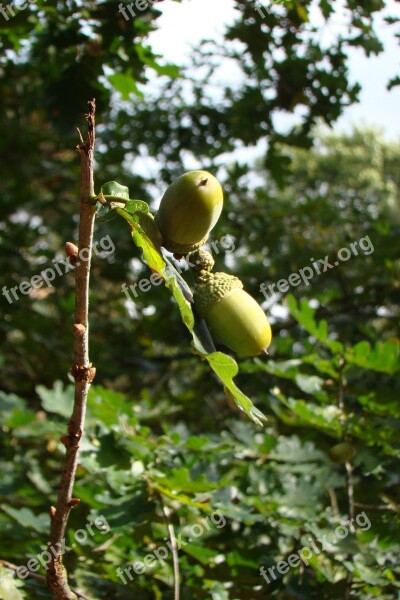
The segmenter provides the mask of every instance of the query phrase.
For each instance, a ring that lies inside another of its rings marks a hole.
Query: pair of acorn
[[[177,178],[167,189],[162,198],[156,218],[163,240],[163,247],[179,256],[191,254],[190,262],[195,264],[193,271],[195,279],[194,300],[197,313],[204,318],[214,338],[241,356],[255,356],[261,353],[266,353],[271,340],[271,329],[267,318],[263,310],[253,297],[243,290],[243,284],[237,277],[221,272],[212,273],[214,261],[210,253],[201,249],[219,218],[223,208],[223,190],[217,179],[208,172],[199,170],[188,172]]]

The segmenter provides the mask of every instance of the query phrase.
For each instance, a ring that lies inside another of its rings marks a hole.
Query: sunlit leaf
[[[65,418],[70,417],[72,412],[74,393],[72,386],[66,386],[64,389],[62,382],[56,381],[54,384],[53,389],[48,389],[43,386],[37,386],[36,391],[41,399],[43,408],[47,411],[57,414]]]
[[[131,95],[143,97],[143,92],[139,89],[135,80],[131,75],[122,73],[116,73],[112,75],[109,75],[107,79],[115,89],[116,91],[120,93],[123,100],[129,100]]]

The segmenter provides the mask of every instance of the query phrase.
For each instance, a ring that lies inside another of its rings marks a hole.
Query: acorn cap
[[[213,273],[206,271],[202,271],[197,278],[194,291],[194,301],[198,312],[200,316],[205,317],[212,306],[218,302],[229,292],[234,289],[242,289],[243,285],[240,279],[234,276],[221,272]]]
[[[223,191],[217,179],[211,174],[205,171],[190,171],[177,178],[167,189],[162,198],[157,216],[157,221],[162,234],[164,247],[174,253],[184,255],[201,247],[208,238],[209,233],[216,223],[221,213],[223,204]]]
[[[261,353],[266,353],[272,337],[271,329],[267,318],[263,310],[253,297],[244,291],[242,283],[239,278],[223,273],[211,273],[202,270],[196,283],[194,296],[195,304],[200,316],[203,316],[213,335],[217,340],[241,356],[255,356]]]
[[[182,257],[187,255],[197,250],[207,242],[208,238],[208,234],[201,240],[195,244],[180,244],[172,241],[168,239],[163,236],[162,245],[169,251],[175,255]],[[159,223],[158,212],[155,216],[155,220],[161,232],[160,221]]]

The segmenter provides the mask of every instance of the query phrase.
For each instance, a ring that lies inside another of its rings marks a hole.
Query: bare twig
[[[343,358],[340,358],[338,372],[339,370],[339,378],[338,401],[338,406],[340,413],[339,418],[343,437],[346,427],[347,416],[345,410],[345,404],[344,400],[345,392],[345,382],[343,373],[345,366],[345,362]]]
[[[395,510],[395,509],[388,505],[376,505],[357,502],[354,502],[354,507],[367,509],[377,511],[388,511]]]
[[[338,520],[340,519],[340,513],[339,506],[335,490],[330,486],[328,489],[329,497],[330,495],[331,503],[332,507],[335,518]]]
[[[338,404],[340,411],[340,419],[342,430],[342,436],[345,432],[347,423],[347,416],[345,408],[345,391],[346,381],[344,375],[345,362],[342,359],[340,366],[339,373],[340,371]],[[347,491],[348,499],[348,510],[349,518],[353,519],[355,514],[354,501],[354,493],[353,470],[351,462],[347,461],[345,464],[346,472]]]
[[[180,579],[179,560],[178,551],[174,527],[172,523],[170,518],[171,514],[169,508],[165,504],[160,494],[160,496],[162,509],[164,513],[167,523],[168,531],[170,539],[173,559],[174,581],[174,600],[180,600]]]
[[[345,464],[347,479],[348,504],[349,518],[353,520],[355,515],[354,496],[354,489],[353,474],[353,470],[351,462],[346,462]]]
[[[94,195],[94,155],[95,133],[95,100],[88,101],[89,109],[87,116],[88,132],[86,141],[81,140],[77,148],[81,156],[81,199],[79,241],[79,253],[85,248],[85,258],[76,263],[75,274],[75,297],[74,352],[74,362],[72,371],[75,381],[75,393],[73,411],[68,427],[68,434],[60,439],[67,448],[56,507],[50,511],[52,517],[50,537],[51,546],[57,550],[48,566],[47,582],[55,597],[61,600],[76,600],[77,596],[69,587],[61,549],[69,514],[72,507],[78,502],[72,495],[78,461],[80,441],[83,435],[88,391],[95,374],[95,370],[89,361],[88,328],[88,314],[89,280],[91,261],[95,208],[91,199]]]
[[[0,564],[6,568],[14,572],[18,573],[18,571],[21,567],[8,562],[7,560],[0,559]],[[29,577],[35,579],[39,581],[46,582],[46,577],[33,572],[26,569],[27,576],[24,572],[24,578]],[[75,589],[74,591],[77,597],[83,600],[91,600],[90,598],[78,590]]]
[[[345,360],[341,358],[339,369],[339,387],[338,404],[340,411],[340,420],[342,431],[342,436],[346,433],[347,417],[345,406],[345,390],[347,383],[344,375],[344,371],[346,364]],[[350,520],[354,519],[355,512],[354,499],[354,491],[353,470],[351,462],[347,461],[345,464],[348,502],[348,512]],[[353,580],[353,574],[350,570],[347,576],[343,600],[350,600],[352,592]],[[352,563],[353,556],[351,552],[347,556],[348,561]]]

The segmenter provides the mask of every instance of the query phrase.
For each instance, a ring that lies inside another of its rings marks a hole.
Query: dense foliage
[[[264,18],[247,2],[237,0],[238,21],[227,30],[224,48],[203,44],[188,71],[167,65],[147,48],[146,36],[157,23],[155,6],[137,19],[123,20],[116,2],[38,2],[1,25],[0,87],[6,119],[0,144],[2,154],[0,256],[3,284],[10,290],[62,259],[63,242],[76,238],[79,175],[74,126],[88,98],[97,96],[99,111],[96,186],[114,178],[129,187],[132,196],[155,205],[166,181],[187,168],[185,161],[196,157],[199,166],[219,171],[226,194],[224,213],[213,233],[217,267],[235,273],[271,314],[274,336],[270,358],[241,361],[237,382],[269,420],[261,429],[237,409],[207,365],[192,353],[189,336],[164,286],[155,286],[128,299],[121,290],[150,276],[124,222],[107,214],[99,217],[95,235],[101,251],[94,258],[91,299],[91,359],[99,371],[90,393],[87,422],[75,492],[81,501],[70,518],[65,559],[72,584],[91,598],[173,598],[171,524],[178,539],[182,598],[244,599],[271,598],[393,600],[399,596],[399,346],[400,146],[367,129],[345,135],[323,133],[313,126],[319,116],[331,125],[358,91],[348,83],[346,49],[350,43],[376,53],[382,48],[372,25],[384,2],[346,3],[350,33],[325,47],[318,43],[309,2],[290,2],[269,7]],[[72,362],[73,276],[71,271],[29,294],[1,295],[1,369],[0,598],[51,598],[42,579],[11,577],[7,562],[21,567],[45,551],[49,528],[49,509],[55,500],[65,451],[59,440],[71,412],[73,389],[67,374]],[[222,58],[236,64],[245,74],[237,89],[220,89],[220,100],[211,100]],[[267,140],[268,153],[250,166],[225,157],[232,149]],[[305,107],[299,128],[286,134],[277,131],[273,114]],[[140,155],[158,158],[156,180],[132,175],[130,166]],[[166,87],[145,101],[129,94],[145,89],[150,70],[158,73]],[[328,23],[335,4],[321,0],[318,4]],[[140,571],[146,555],[162,555],[166,553]],[[313,550],[301,560],[293,558],[306,546]],[[231,234],[232,245],[219,243]]]

